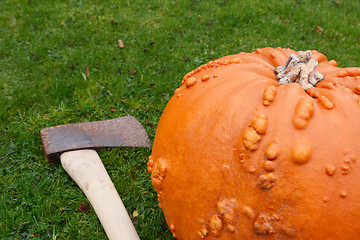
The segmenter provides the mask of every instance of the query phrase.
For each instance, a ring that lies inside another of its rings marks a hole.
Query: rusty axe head
[[[146,130],[143,127],[133,116],[126,116],[115,119],[92,122],[86,122],[69,124],[46,128],[40,131],[42,141],[42,145],[48,162],[52,162],[63,152],[82,149],[90,149],[102,147],[150,147]]]

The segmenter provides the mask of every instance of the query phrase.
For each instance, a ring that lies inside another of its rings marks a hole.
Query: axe
[[[102,162],[94,148],[103,147],[150,147],[148,140],[148,136],[142,125],[132,115],[110,120],[91,122],[76,123],[46,128],[40,131],[44,152],[49,163],[53,163],[59,155],[62,166],[83,191],[94,209],[107,235],[110,240],[134,240],[139,238],[124,205],[121,200]]]

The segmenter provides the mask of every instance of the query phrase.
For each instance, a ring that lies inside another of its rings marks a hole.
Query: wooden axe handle
[[[78,185],[86,195],[95,211],[107,235],[110,240],[140,240],[138,236],[126,209],[119,196],[100,158],[95,150],[78,150],[63,153],[60,157],[62,165],[66,171]]]

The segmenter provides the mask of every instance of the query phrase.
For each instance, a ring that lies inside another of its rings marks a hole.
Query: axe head
[[[146,131],[140,123],[132,116],[127,116],[114,119],[101,121],[77,123],[69,124],[46,128],[40,131],[42,141],[42,145],[48,162],[52,162],[62,153],[68,151],[84,149],[92,149],[102,147],[150,147],[148,136]]]

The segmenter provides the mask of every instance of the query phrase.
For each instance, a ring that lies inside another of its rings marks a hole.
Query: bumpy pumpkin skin
[[[167,105],[159,122],[148,166],[152,181],[159,197],[159,203],[174,237],[185,240],[204,239],[313,239],[342,240],[359,239],[360,227],[360,68],[338,68],[335,61],[328,61],[323,54],[312,50],[313,58],[319,62],[318,71],[327,77],[307,92],[297,83],[278,85],[273,68],[285,64],[293,49],[263,48],[253,52],[227,56],[204,65],[186,75],[180,87]]]

